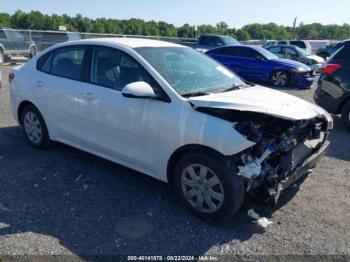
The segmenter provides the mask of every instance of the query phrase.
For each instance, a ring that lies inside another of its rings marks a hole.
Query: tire
[[[35,46],[31,46],[30,48],[29,57],[30,59],[34,57],[36,55],[37,51]]]
[[[236,171],[228,167],[218,156],[201,153],[191,153],[181,158],[175,167],[174,176],[174,186],[177,193],[183,203],[192,213],[200,218],[212,221],[224,221],[230,218],[239,210],[243,203],[244,199],[244,187],[242,179],[235,173]],[[201,182],[200,175],[202,170],[205,175]],[[191,174],[190,169],[196,172]],[[199,205],[195,203],[201,203]]]
[[[288,86],[288,85],[290,81],[290,77],[288,73],[286,71],[282,70],[277,70],[273,72],[272,73],[270,77],[270,82],[274,85],[272,86],[279,87],[284,87]]]
[[[46,124],[41,114],[37,108],[32,105],[28,105],[30,106],[25,107],[22,113],[21,118],[21,122],[25,136],[31,145],[37,148],[42,149],[48,148],[52,143],[49,136]]]
[[[5,61],[5,56],[4,51],[0,49],[0,65],[4,63]]]
[[[341,113],[341,118],[346,128],[350,131],[350,100],[348,101],[347,101],[345,105],[343,107]]]

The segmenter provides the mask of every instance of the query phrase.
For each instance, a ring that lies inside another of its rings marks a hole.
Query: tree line
[[[302,23],[295,28],[287,26],[278,25],[274,23],[262,24],[255,23],[244,26],[238,29],[229,27],[227,23],[223,22],[216,23],[216,26],[210,25],[203,25],[195,26],[187,24],[177,27],[172,24],[162,21],[146,21],[134,18],[126,20],[103,18],[91,19],[78,14],[74,17],[66,15],[45,15],[38,11],[33,11],[28,13],[17,10],[14,14],[0,13],[0,26],[9,28],[39,30],[58,30],[58,26],[66,26],[68,31],[74,31],[90,33],[122,34],[176,37],[193,38],[200,34],[210,33],[217,34],[229,35],[240,41],[245,41],[253,39],[290,39],[294,38],[307,39],[336,39],[341,40],[350,38],[350,25],[346,23],[342,25],[323,25],[319,23],[307,24]]]

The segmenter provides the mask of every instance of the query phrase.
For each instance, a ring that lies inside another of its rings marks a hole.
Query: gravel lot
[[[335,129],[331,135],[332,146],[329,152],[310,176],[301,184],[288,189],[282,197],[277,207],[273,209],[261,208],[259,211],[274,223],[266,229],[262,229],[252,223],[243,209],[229,223],[218,225],[209,224],[192,216],[182,206],[169,186],[136,172],[89,154],[61,144],[47,151],[34,150],[25,140],[21,130],[10,114],[7,78],[10,66],[2,66],[1,71],[4,85],[0,91],[0,255],[73,255],[83,259],[88,255],[138,255],[142,254],[155,255],[274,255],[283,260],[283,255],[319,255],[315,261],[331,259],[325,255],[340,255],[340,257],[331,257],[346,261],[350,258],[350,134],[343,127],[339,118],[335,116]],[[313,90],[303,91],[288,89],[287,92],[311,101]]]

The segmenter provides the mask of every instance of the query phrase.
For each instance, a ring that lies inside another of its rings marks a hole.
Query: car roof
[[[126,46],[130,48],[149,47],[184,47],[181,45],[164,41],[148,39],[138,38],[116,37],[112,37],[114,38],[97,38],[78,40],[74,41],[66,42],[68,46],[70,43],[79,44],[103,44],[101,43],[110,44],[122,45]]]
[[[274,45],[270,47],[267,48],[269,49],[275,47],[287,47],[294,48],[298,46],[292,45]]]

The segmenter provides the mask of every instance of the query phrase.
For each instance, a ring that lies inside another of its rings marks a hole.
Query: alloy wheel
[[[27,136],[32,143],[36,144],[40,143],[41,139],[42,139],[43,133],[42,127],[39,119],[34,113],[29,111],[29,112],[26,113],[24,117],[24,121],[23,125],[24,125],[25,132]]]
[[[277,72],[274,72],[271,78],[272,82],[275,86],[285,86],[287,84],[288,78],[287,74],[285,72],[279,71],[275,71]]]
[[[222,206],[224,202],[224,191],[223,186],[218,177],[214,172],[207,167],[203,165],[199,164],[193,164],[186,167],[183,171],[181,177],[181,187],[184,195],[187,201],[195,208],[200,212],[209,213],[213,213],[219,210]]]

